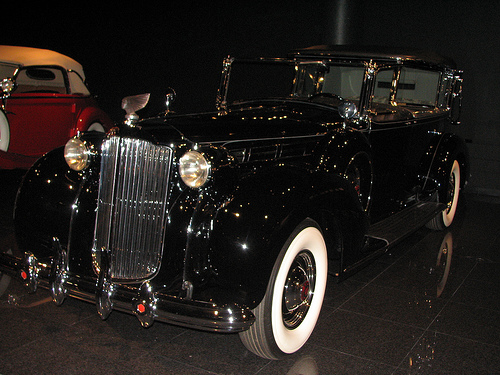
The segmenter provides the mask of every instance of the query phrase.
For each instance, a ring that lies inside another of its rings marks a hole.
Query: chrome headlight
[[[8,97],[15,88],[15,83],[12,78],[4,78],[1,82],[1,88],[3,95],[5,98]]]
[[[182,156],[179,161],[179,172],[182,179],[184,183],[188,186],[192,188],[197,188],[203,186],[207,180],[209,176],[210,169],[210,165],[206,158],[200,153],[196,151],[189,151]]]
[[[78,138],[72,138],[66,143],[64,151],[64,157],[68,166],[72,169],[76,171],[80,171],[86,168],[90,161],[90,150],[84,142]]]

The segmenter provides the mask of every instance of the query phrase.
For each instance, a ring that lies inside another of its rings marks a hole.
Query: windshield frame
[[[240,59],[229,56],[223,60],[223,66],[222,75],[216,101],[216,107],[220,114],[227,113],[230,106],[235,105],[240,106],[245,103],[251,103],[259,100],[250,99],[232,102],[228,102],[228,95],[230,84],[232,67],[234,62],[249,64],[282,64],[294,67],[298,73],[300,73],[300,69],[309,66],[317,66],[316,75],[313,80],[314,90],[308,97],[299,92],[301,82],[297,82],[300,74],[296,74],[294,80],[290,84],[291,90],[289,95],[284,97],[275,98],[281,101],[294,100],[298,100],[307,101],[309,97],[314,94],[322,93],[325,74],[331,66],[341,66],[359,68],[361,72],[358,106],[359,110],[365,109],[366,101],[366,96],[364,92],[366,89],[368,65],[366,61],[355,61],[343,59],[334,59],[330,58],[324,59],[313,58],[309,59],[268,58]],[[273,98],[269,97],[263,97],[262,100],[269,100]]]

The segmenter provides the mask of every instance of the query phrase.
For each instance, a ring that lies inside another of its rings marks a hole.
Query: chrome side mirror
[[[338,111],[341,117],[346,120],[349,120],[353,118],[357,115],[357,109],[356,105],[352,102],[351,101],[343,100],[338,107]]]

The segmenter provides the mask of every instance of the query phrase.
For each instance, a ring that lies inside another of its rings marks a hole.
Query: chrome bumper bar
[[[197,301],[178,297],[155,291],[153,286],[147,281],[140,284],[123,284],[111,282],[105,283],[101,291],[97,286],[101,284],[97,278],[84,278],[67,271],[61,271],[64,264],[63,260],[51,259],[45,262],[36,259],[33,254],[28,254],[24,260],[8,254],[0,254],[0,271],[10,275],[24,283],[30,293],[35,292],[39,286],[50,290],[55,304],[62,304],[66,297],[72,297],[96,304],[100,316],[105,319],[112,310],[120,311],[136,315],[142,326],[148,327],[155,321],[160,321],[180,326],[215,332],[225,332],[229,333],[244,331],[252,325],[255,319],[253,313],[247,308],[232,304],[219,305],[203,301]]]

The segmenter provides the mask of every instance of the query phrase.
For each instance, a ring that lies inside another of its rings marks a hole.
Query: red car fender
[[[109,117],[103,110],[93,107],[87,107],[81,112],[76,121],[76,125],[69,137],[76,136],[80,132],[87,131],[91,125],[96,124],[96,123],[101,124],[105,132],[109,130],[113,126],[113,122]]]

